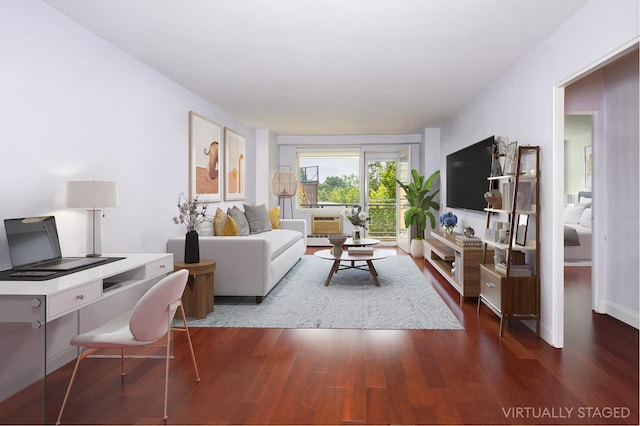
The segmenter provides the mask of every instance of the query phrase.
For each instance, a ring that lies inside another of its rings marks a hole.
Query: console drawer
[[[152,278],[168,273],[173,271],[173,256],[167,256],[150,264],[145,265],[144,276],[145,279]]]
[[[481,264],[480,269],[480,286],[481,295],[498,310],[502,312],[502,278],[498,275],[489,270]]]
[[[49,321],[62,315],[80,308],[100,298],[102,291],[102,280],[96,280],[63,292],[52,295],[48,299],[48,312],[47,316]]]

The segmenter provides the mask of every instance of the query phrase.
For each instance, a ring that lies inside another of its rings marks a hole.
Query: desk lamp
[[[87,254],[87,257],[101,257],[101,233],[99,213],[103,207],[117,207],[119,204],[119,195],[117,182],[100,181],[69,181],[67,184],[67,206],[75,208],[84,208],[92,214],[91,245],[87,247],[91,249],[91,253]]]

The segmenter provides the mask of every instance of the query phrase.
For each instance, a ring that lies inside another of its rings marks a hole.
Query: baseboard
[[[640,317],[639,313],[633,311],[628,308],[624,307],[610,301],[602,301],[598,305],[598,312],[609,315],[614,318],[628,325],[637,329],[640,329]]]

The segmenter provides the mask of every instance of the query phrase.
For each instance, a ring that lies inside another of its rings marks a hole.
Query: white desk
[[[74,358],[76,349],[69,345],[69,340],[78,333],[93,327],[102,321],[132,308],[143,293],[162,277],[173,271],[173,253],[155,254],[105,254],[104,257],[123,257],[123,259],[49,280],[39,281],[0,281],[0,375],[2,379],[0,386],[0,402],[29,385],[43,378],[49,373]],[[45,400],[45,411],[35,418],[35,423],[45,423],[47,405]],[[116,281],[117,285],[103,292],[103,282]],[[50,407],[55,412],[56,407]]]

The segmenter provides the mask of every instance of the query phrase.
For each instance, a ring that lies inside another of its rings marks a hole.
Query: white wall
[[[554,146],[554,87],[622,46],[629,44],[638,37],[638,2],[634,0],[622,0],[614,2],[603,0],[592,0],[547,39],[516,64],[443,127],[441,133],[441,169],[445,170],[445,159],[446,155],[489,135],[502,135],[518,140],[520,144],[541,146],[541,164],[542,170],[540,194],[541,228],[541,333],[543,338],[556,346],[563,345],[561,308],[562,298],[555,286],[562,284],[554,282],[554,271],[561,270],[563,263],[561,245],[554,246],[560,239],[558,228],[554,224],[554,219],[563,206],[562,188],[554,195],[553,172],[557,161],[563,162],[563,158],[553,158]],[[475,229],[483,229],[483,215],[457,211],[464,223],[469,222]],[[624,265],[620,265],[619,273],[634,272]],[[636,192],[629,197],[638,197]]]
[[[70,180],[116,180],[120,185],[120,206],[108,210],[103,221],[103,252],[165,252],[167,238],[185,232],[184,227],[173,224],[172,219],[177,213],[176,201],[179,193],[188,194],[189,144],[188,111],[193,110],[244,135],[247,143],[247,200],[255,199],[255,141],[254,130],[79,26],[49,6],[37,0],[3,0],[0,4],[0,141],[1,148],[0,218],[55,214],[58,223],[63,255],[86,251],[86,212],[65,208],[66,182]],[[38,370],[26,361],[30,354],[35,363],[42,363],[42,351],[30,351],[24,358],[11,348],[30,348],[25,336],[30,333],[3,324],[0,328],[0,340],[4,349],[0,354],[1,378],[0,399],[20,389],[30,377],[37,379]],[[66,317],[47,328],[51,368],[70,359],[66,337],[54,341],[53,336],[69,336],[76,324],[74,318]],[[0,223],[0,269],[11,268],[4,228]]]
[[[255,198],[255,137],[252,129],[84,29],[47,5],[35,0],[4,0],[0,5],[0,51],[3,57],[0,72],[0,138],[3,148],[0,165],[4,179],[1,188],[0,218],[56,214],[64,254],[86,251],[86,215],[84,211],[67,209],[65,205],[67,180],[118,180],[120,191],[120,207],[108,210],[103,221],[103,252],[165,252],[167,239],[184,231],[171,221],[176,214],[176,200],[180,192],[188,193],[189,144],[188,111],[193,110],[244,135],[247,142],[247,200]],[[3,228],[0,232],[0,270],[11,267]]]

